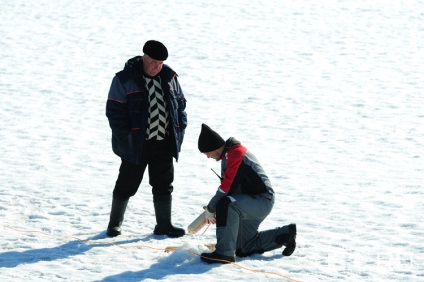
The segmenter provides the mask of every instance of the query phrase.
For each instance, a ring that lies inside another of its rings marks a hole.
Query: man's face
[[[148,55],[144,54],[143,59],[143,65],[144,71],[147,75],[152,76],[152,77],[157,75],[161,70],[163,66],[163,63],[164,61],[155,60],[149,57]]]
[[[212,158],[216,160],[216,161],[220,161],[221,151],[221,149],[218,149],[210,152],[206,152],[204,153],[207,157],[208,158]]]

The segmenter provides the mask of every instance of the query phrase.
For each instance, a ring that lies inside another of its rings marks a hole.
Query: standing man
[[[198,149],[208,157],[221,162],[221,183],[216,193],[211,199],[206,208],[205,216],[207,221],[217,225],[216,232],[217,242],[215,251],[211,253],[201,253],[201,259],[208,263],[227,263],[236,261],[234,256],[245,257],[259,252],[259,254],[285,246],[282,255],[289,256],[294,252],[296,245],[296,225],[292,224],[270,230],[258,232],[259,225],[270,213],[274,204],[274,193],[270,181],[255,156],[236,140],[232,137],[225,141],[221,136],[203,123],[198,142]]]
[[[121,158],[119,173],[113,193],[113,197],[110,218],[106,234],[112,237],[120,235],[125,211],[130,197],[135,196],[143,177],[146,168],[148,165],[149,183],[152,187],[153,200],[157,224],[154,230],[154,234],[172,237],[179,237],[185,234],[184,229],[174,227],[171,222],[171,209],[174,174],[173,157],[177,161],[183,140],[185,129],[187,125],[186,100],[177,79],[177,73],[164,63],[168,56],[167,48],[160,42],[153,40],[148,40],[143,47],[144,56],[137,56],[127,61],[123,70],[117,73],[112,81],[106,107],[106,112],[112,132],[112,146],[114,153]]]

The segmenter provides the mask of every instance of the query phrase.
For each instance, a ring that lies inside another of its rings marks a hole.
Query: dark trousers
[[[152,187],[152,194],[156,196],[169,195],[173,192],[173,188],[172,183],[174,179],[174,169],[171,148],[170,139],[167,139],[159,141],[154,141],[146,140],[143,151],[142,162],[139,166],[123,159],[119,171],[119,173],[113,193],[113,198],[120,200],[126,200],[135,195],[140,185],[147,166],[148,166],[149,179],[149,183]]]

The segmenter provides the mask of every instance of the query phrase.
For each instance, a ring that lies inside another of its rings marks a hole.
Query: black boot
[[[107,229],[106,235],[111,237],[115,237],[119,235],[121,235],[121,227],[128,202],[130,200],[123,200],[113,199],[112,204],[110,219]]]
[[[170,237],[175,238],[185,235],[184,229],[174,227],[171,222],[171,209],[172,197],[171,195],[159,196],[154,195],[153,198],[156,218],[157,224],[155,227],[154,232],[155,235],[166,235]]]
[[[288,228],[289,228],[289,233],[287,234],[282,234],[278,236],[275,240],[276,243],[282,245],[286,246],[282,253],[285,256],[290,256],[294,251],[296,247],[296,237],[297,233],[296,224],[290,224]]]
[[[215,252],[211,252],[213,253],[202,253],[200,259],[201,257],[201,260],[206,262],[209,264],[219,263],[224,264],[235,262],[235,260],[234,256],[226,256],[219,254]]]

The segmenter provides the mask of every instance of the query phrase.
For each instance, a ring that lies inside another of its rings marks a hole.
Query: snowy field
[[[231,1],[227,0],[101,1],[2,0],[0,30],[0,92],[1,102],[0,137],[2,151],[0,155],[0,281],[373,281],[424,281],[424,46],[424,1],[381,1],[305,1]],[[263,230],[296,222],[298,247],[291,257],[281,257],[281,250],[239,259],[233,265],[208,265],[200,261],[199,254],[207,249],[202,244],[215,242],[215,225],[197,234],[175,239],[152,235],[155,221],[151,190],[146,180],[130,201],[123,227],[123,236],[107,239],[105,232],[109,217],[112,193],[121,161],[111,151],[111,133],[105,113],[106,99],[113,74],[122,69],[127,59],[140,54],[145,40],[161,40],[168,48],[170,56],[166,62],[177,71],[186,98],[189,122],[174,181],[173,224],[185,228],[196,218],[217,188],[218,180],[210,168],[219,171],[219,164],[198,153],[197,140],[201,124],[206,123],[226,138],[233,135],[254,152],[268,173],[277,195],[273,211],[261,226]],[[174,253],[164,253],[166,246],[180,246]]]

